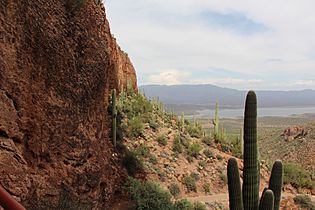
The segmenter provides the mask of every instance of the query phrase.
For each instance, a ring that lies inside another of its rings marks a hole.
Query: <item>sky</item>
[[[106,0],[104,2],[112,33],[116,38],[122,49],[127,52],[137,70],[138,85],[155,84],[173,85],[178,84],[212,84],[220,86],[245,90],[251,89],[258,90],[288,90],[315,89],[315,0],[276,0],[270,1],[250,0]]]

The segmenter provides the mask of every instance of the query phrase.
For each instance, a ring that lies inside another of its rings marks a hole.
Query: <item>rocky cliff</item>
[[[107,109],[109,94],[112,88],[121,89],[129,79],[136,89],[136,78],[134,69],[128,57],[120,49],[111,34],[104,7],[96,0],[48,0],[0,0],[0,184],[29,209],[108,209],[115,193],[119,192],[125,173],[119,162],[119,156],[115,154],[109,138],[110,128],[110,119],[107,113]]]

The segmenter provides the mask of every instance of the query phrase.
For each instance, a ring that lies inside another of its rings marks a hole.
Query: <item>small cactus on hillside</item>
[[[269,185],[264,191],[259,204],[259,182],[260,184],[259,175],[260,165],[258,160],[257,137],[257,101],[255,91],[250,91],[247,96],[245,108],[244,127],[244,162],[243,183],[243,187],[241,190],[240,186],[239,169],[235,158],[230,158],[228,165],[228,181],[230,204],[230,210],[259,210],[257,209],[265,210],[279,210],[279,206],[281,195],[282,182],[283,170],[281,161],[276,161],[273,167]]]
[[[117,118],[116,101],[116,91],[114,88],[112,91],[112,138],[114,146],[116,149],[116,144],[117,144],[116,140],[117,134]]]
[[[213,121],[214,127],[214,135],[217,136],[219,135],[219,123],[218,108],[219,110],[218,105],[218,101],[216,101],[215,112],[215,117]]]

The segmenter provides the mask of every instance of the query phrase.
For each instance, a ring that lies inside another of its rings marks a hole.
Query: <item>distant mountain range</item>
[[[238,108],[243,107],[247,91],[219,87],[214,85],[207,84],[205,85],[144,85],[139,88],[148,98],[157,97],[168,106],[173,107],[181,107],[183,106],[190,107],[194,106],[198,110],[213,107],[217,99],[221,107],[230,108]],[[297,91],[256,91],[258,99],[258,105],[261,107],[278,107],[301,106],[315,106],[315,90],[299,90]]]

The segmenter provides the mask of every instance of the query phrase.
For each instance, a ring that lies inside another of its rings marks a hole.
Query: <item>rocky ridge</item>
[[[80,208],[93,209],[108,209],[115,193],[120,192],[120,187],[126,174],[119,162],[119,156],[114,155],[112,144],[109,139],[110,125],[110,119],[107,113],[108,100],[110,91],[114,88],[119,90],[126,86],[128,80],[132,81],[133,86],[136,90],[136,78],[135,71],[128,57],[119,47],[111,34],[103,5],[93,0],[70,0],[66,1],[20,0],[15,1],[1,0],[0,5],[0,159],[0,184],[28,209],[76,209]]]

